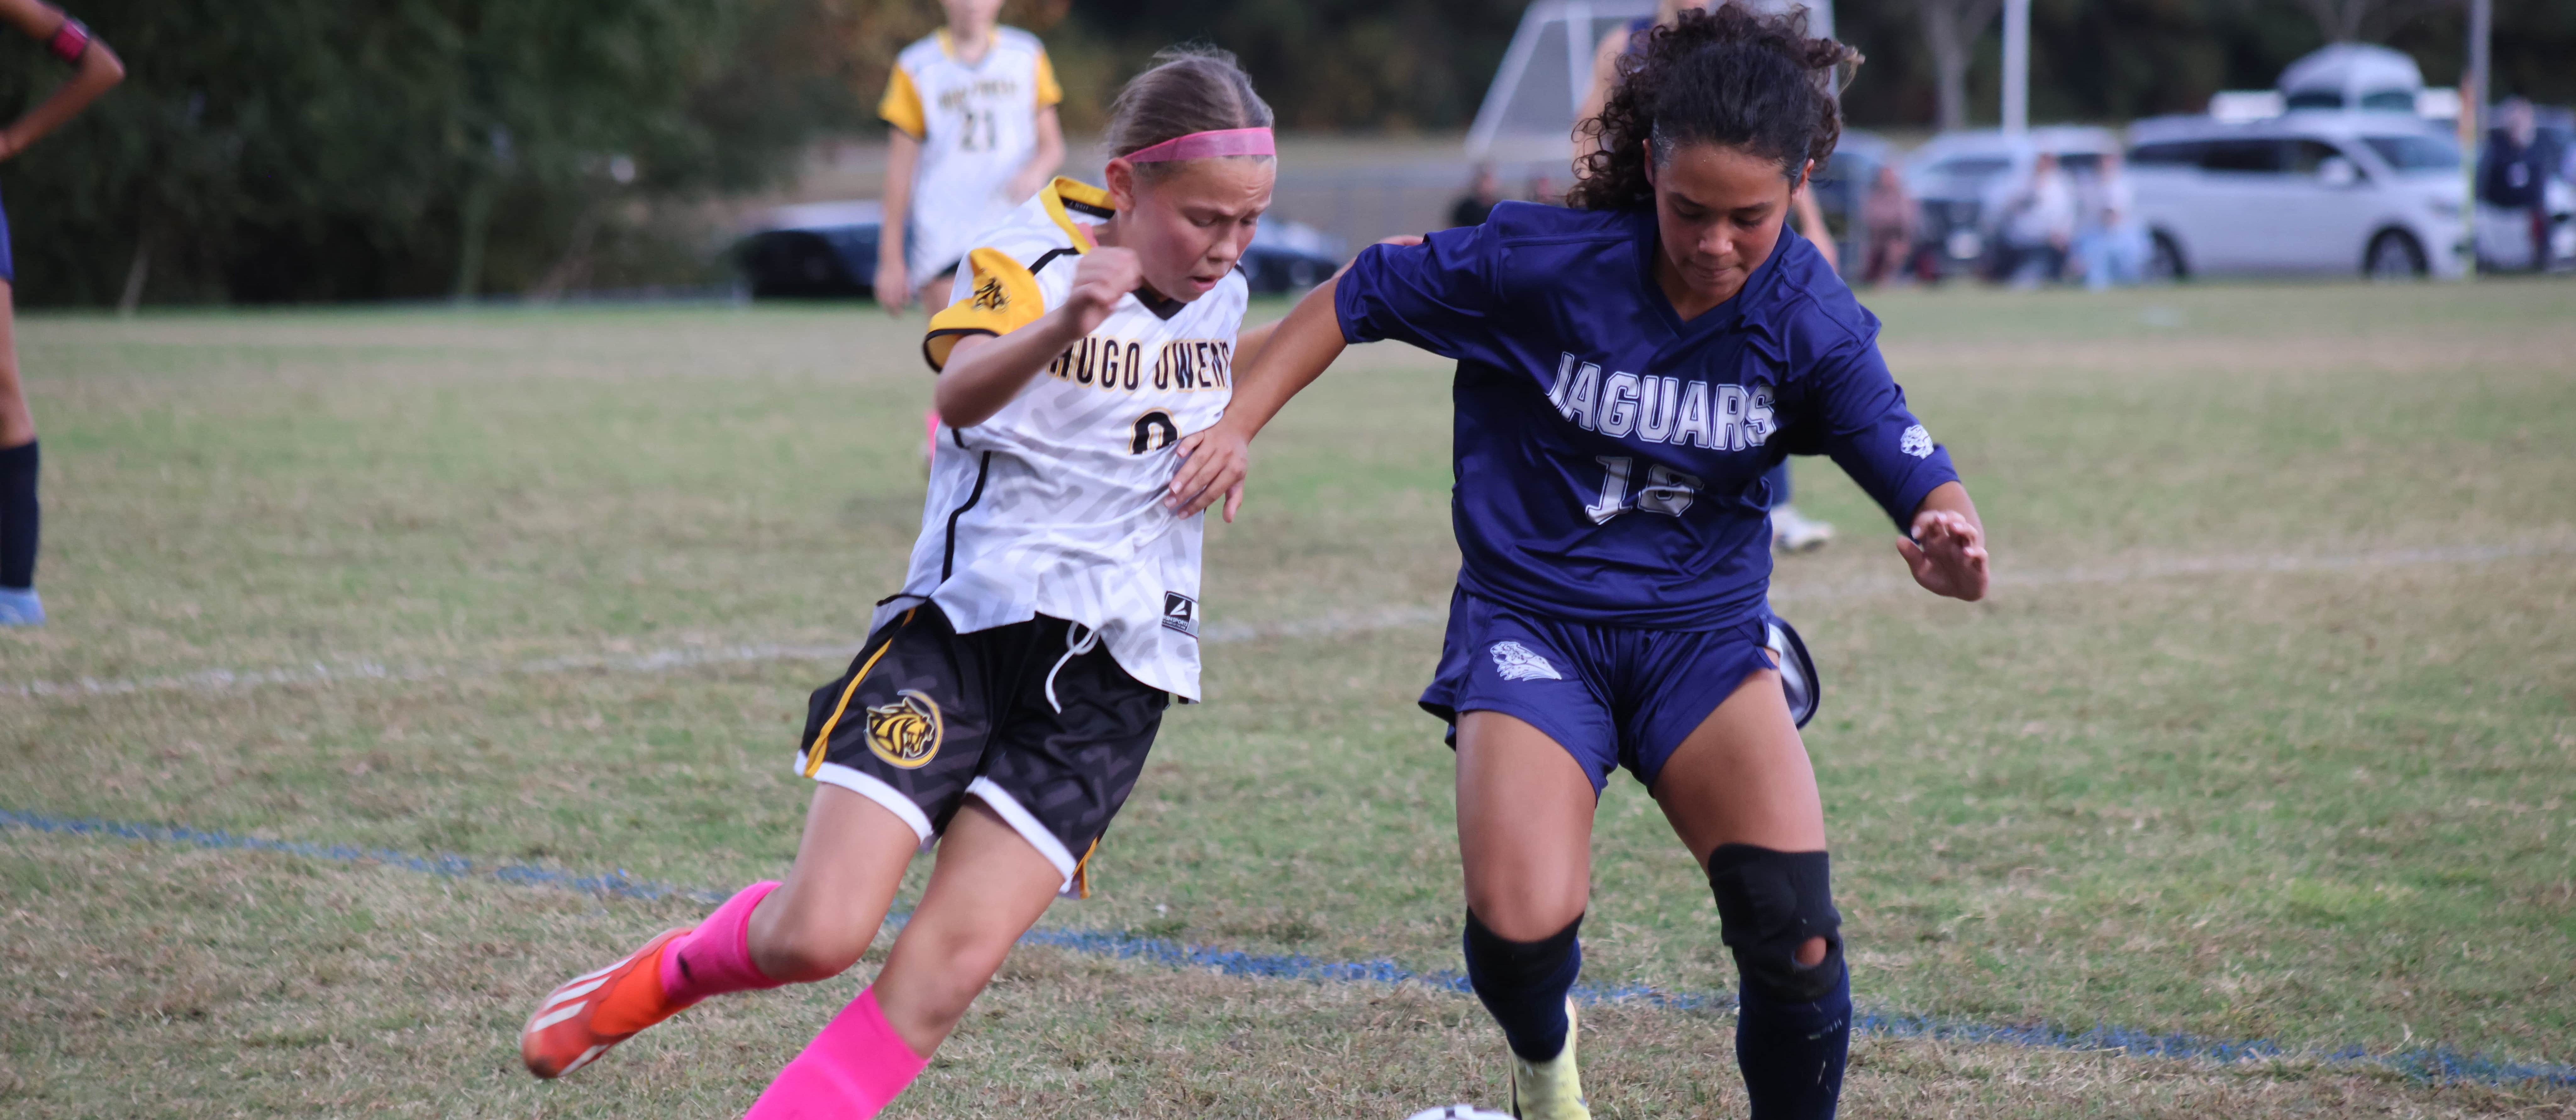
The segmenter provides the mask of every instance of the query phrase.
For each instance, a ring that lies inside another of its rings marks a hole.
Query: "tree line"
[[[125,59],[130,78],[77,122],[0,169],[24,302],[76,304],[413,298],[578,286],[618,261],[638,201],[749,187],[774,178],[820,129],[850,127],[864,116],[854,92],[859,66],[842,47],[865,29],[855,12],[814,0],[252,0],[74,0],[76,12]],[[37,44],[12,39],[0,78],[0,111],[21,111],[63,76]]]
[[[819,136],[877,134],[872,110],[896,49],[938,25],[934,0],[251,0],[76,0],[75,9],[128,63],[130,79],[76,123],[0,169],[25,302],[62,304],[427,298],[620,286],[702,273],[708,246],[653,219],[671,204],[774,183]],[[1045,37],[1067,88],[1066,123],[1078,133],[1095,124],[1118,83],[1164,45],[1199,39],[1237,50],[1288,128],[1455,130],[1472,118],[1526,5],[1507,0],[1013,0],[1004,17]],[[2437,84],[2456,79],[2461,53],[2461,0],[2034,0],[2033,119],[2111,120],[2200,109],[2211,90],[2267,86],[2284,63],[2332,38],[2372,38],[2411,51]],[[1869,57],[1845,99],[1850,120],[1864,128],[1991,122],[1996,98],[1999,0],[1839,0],[1838,30]],[[2496,0],[2496,92],[2576,102],[2576,2]],[[63,76],[36,43],[0,44],[0,112],[23,111]]]

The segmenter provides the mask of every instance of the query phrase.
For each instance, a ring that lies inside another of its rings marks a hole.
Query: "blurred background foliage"
[[[109,303],[147,282],[152,300],[318,301],[536,290],[610,279],[640,251],[629,202],[757,186],[781,172],[818,130],[851,128],[861,117],[847,44],[866,22],[850,6],[803,0],[622,0],[614,4],[535,0],[86,0],[74,9],[126,62],[129,79],[74,123],[0,170],[28,302]],[[8,35],[0,112],[30,106],[65,75],[36,43]]]
[[[895,50],[939,24],[934,0],[245,0],[79,0],[74,10],[126,59],[130,79],[82,118],[0,171],[20,266],[22,303],[371,300],[618,287],[706,277],[707,246],[669,217],[691,201],[775,185],[817,138],[881,135],[871,110]],[[1470,121],[1525,5],[1508,0],[1012,0],[1004,18],[1045,37],[1067,88],[1067,126],[1087,133],[1120,80],[1166,44],[1199,39],[1237,50],[1288,128],[1453,131]],[[2464,13],[2457,0],[2035,0],[2034,118],[2107,121],[2200,109],[2214,89],[2267,87],[2285,63],[2328,40],[2330,18],[2416,55],[2435,85],[2457,80]],[[1872,128],[1922,128],[1934,119],[1934,68],[1923,42],[1923,6],[1958,0],[1840,0],[1840,32],[1870,58],[1846,98],[1851,121]],[[2496,0],[2496,93],[2576,101],[2576,2]],[[0,113],[31,106],[65,74],[36,44],[11,35],[0,48]],[[1968,74],[1972,120],[1993,119],[1999,31],[1986,25]]]

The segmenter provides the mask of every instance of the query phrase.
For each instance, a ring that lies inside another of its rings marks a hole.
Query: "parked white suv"
[[[2267,273],[2359,273],[2380,278],[2458,274],[2464,187],[2457,144],[2412,115],[2373,112],[2294,113],[2239,125],[2198,118],[2161,118],[2134,126],[2128,168],[2139,212],[2152,237],[2153,270],[2167,276]]]

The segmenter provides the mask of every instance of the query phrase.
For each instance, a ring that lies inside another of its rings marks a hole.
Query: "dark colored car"
[[[878,202],[842,202],[782,207],[734,246],[733,256],[754,298],[872,298],[882,216]],[[1264,217],[1240,266],[1254,295],[1298,292],[1324,281],[1339,267],[1343,248],[1339,240],[1304,224]]]
[[[764,226],[746,236],[734,248],[734,258],[754,298],[871,298],[878,255],[882,210],[874,201],[791,206],[773,212]]]

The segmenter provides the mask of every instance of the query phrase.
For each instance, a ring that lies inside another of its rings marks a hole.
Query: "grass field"
[[[1912,591],[1875,510],[1825,462],[1800,464],[1801,505],[1844,529],[1831,549],[1783,563],[1776,587],[1826,676],[1825,711],[1811,728],[1862,1004],[1967,1025],[2106,1026],[2278,1043],[2288,1056],[2236,1064],[1873,1036],[1858,1042],[1845,1116],[2576,1115],[2576,1090],[2531,1082],[2439,1083],[2325,1055],[2445,1049],[2550,1065],[2576,1061],[2576,288],[2456,287],[2204,287],[2112,294],[1903,293],[1876,299],[1891,363],[1966,475],[1993,533],[1998,590],[1974,607]],[[867,309],[228,313],[24,320],[20,337],[47,458],[46,629],[0,633],[0,810],[133,821],[729,887],[784,868],[806,796],[787,764],[805,700],[896,580],[919,519],[921,373],[913,330]],[[0,829],[0,1115],[49,1116],[734,1116],[862,978],[706,1005],[560,1085],[518,1071],[513,1035],[532,998],[702,908],[267,853]],[[1431,666],[1456,556],[1447,531],[1447,370],[1393,345],[1357,350],[1264,436],[1244,521],[1209,533],[1209,703],[1171,716],[1148,774],[1095,864],[1095,899],[1058,907],[1048,924],[1265,953],[1454,969],[1460,912],[1445,750],[1412,701]],[[1451,1100],[1500,1098],[1499,1039],[1472,1000],[1429,985],[1255,980],[1038,947],[1021,952],[897,1116],[1392,1117]],[[1585,982],[1718,994],[1733,984],[1703,882],[1633,782],[1604,797]],[[1740,1116],[1727,1014],[1627,1001],[1586,1014],[1586,1066],[1599,1116]]]

